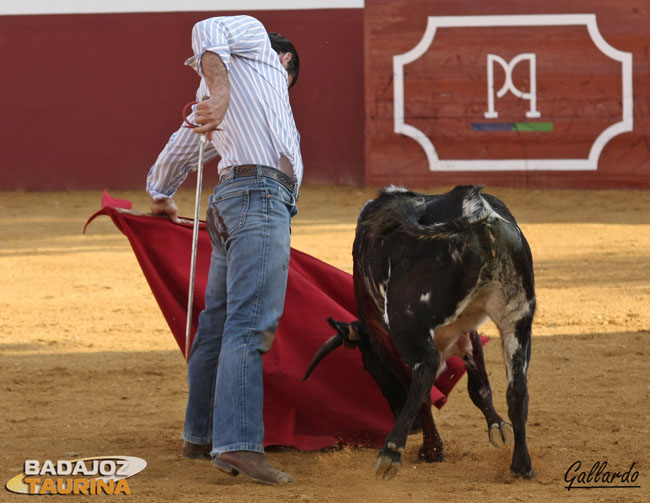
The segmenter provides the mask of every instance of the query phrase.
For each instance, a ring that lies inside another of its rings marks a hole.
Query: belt
[[[224,183],[239,178],[244,177],[261,176],[270,178],[277,181],[286,187],[294,196],[298,196],[296,180],[278,169],[262,165],[247,164],[249,165],[238,165],[229,167],[224,170],[220,176],[220,183]]]

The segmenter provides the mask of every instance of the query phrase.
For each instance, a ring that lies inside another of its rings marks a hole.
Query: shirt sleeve
[[[270,43],[267,32],[261,22],[251,16],[241,15],[239,16],[217,17],[207,19],[196,24],[192,32],[192,45],[194,56],[188,59],[185,64],[192,67],[203,77],[203,71],[200,63],[203,54],[208,50],[220,56],[228,72],[230,72],[230,61],[231,55],[253,59],[258,59],[263,51]]]
[[[186,178],[189,172],[198,169],[200,135],[195,133],[189,128],[182,126],[173,133],[166,145],[159,155],[155,163],[151,168],[147,176],[146,191],[155,199],[172,197]],[[212,143],[207,140],[204,145],[204,163],[218,155]],[[194,111],[187,119],[193,121]]]

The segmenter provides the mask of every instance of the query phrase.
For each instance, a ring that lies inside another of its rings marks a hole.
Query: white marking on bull
[[[513,373],[513,356],[516,351],[520,349],[520,345],[518,341],[513,332],[507,333],[501,333],[501,338],[503,351],[508,383],[512,383]]]
[[[364,278],[364,283],[367,291],[370,295],[375,305],[379,309],[384,301],[384,296],[382,293],[381,297],[378,297],[377,287],[368,277]],[[381,284],[379,288],[381,295]]]
[[[387,194],[402,193],[410,192],[409,190],[404,187],[392,185],[392,184],[383,189],[382,192]]]
[[[388,264],[388,276],[385,283],[384,296],[384,308],[383,319],[385,324],[388,329],[390,325],[388,313],[388,297],[387,292],[391,274],[391,263],[389,259]]]
[[[479,221],[486,217],[489,213],[487,208],[491,209],[487,203],[478,195],[472,195],[464,199],[462,205],[462,214],[463,218],[471,222]]]
[[[490,218],[507,222],[501,215],[497,213],[485,199],[479,195],[471,196],[464,199],[462,205],[462,216],[471,223],[476,222]]]
[[[431,297],[431,294],[432,293],[428,292],[420,296],[420,302],[424,303],[428,303],[429,302]]]
[[[520,291],[515,298],[506,298],[503,294],[491,296],[486,305],[486,311],[489,316],[495,323],[499,327],[513,326],[515,322],[525,316],[531,309],[531,305],[526,297],[524,292]]]

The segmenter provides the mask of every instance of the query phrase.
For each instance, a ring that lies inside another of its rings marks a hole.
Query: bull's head
[[[337,332],[325,342],[314,356],[303,378],[303,382],[308,378],[319,363],[329,354],[341,345],[347,348],[356,348],[360,350],[364,367],[371,375],[378,385],[382,393],[389,403],[390,408],[396,417],[404,405],[407,393],[404,384],[391,367],[387,365],[377,351],[377,347],[371,343],[371,339],[363,323],[359,320],[349,323],[336,321],[329,317],[328,322]]]

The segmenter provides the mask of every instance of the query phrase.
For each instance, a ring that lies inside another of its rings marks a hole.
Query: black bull
[[[505,204],[495,197],[481,192],[482,187],[458,186],[448,193],[440,195],[425,195],[394,187],[384,188],[378,197],[365,205],[359,216],[353,249],[355,298],[359,320],[349,324],[329,320],[338,333],[325,343],[316,355],[305,375],[305,380],[318,363],[332,350],[344,343],[360,349],[364,366],[376,380],[397,419],[379,453],[376,469],[377,477],[390,479],[399,471],[408,434],[418,416],[423,433],[423,444],[419,452],[419,458],[429,462],[443,460],[443,445],[434,423],[430,401],[430,390],[446,359],[453,355],[463,358],[468,376],[468,391],[473,402],[486,417],[490,442],[497,447],[514,443],[511,472],[514,477],[532,478],[534,474],[526,442],[526,424],[528,412],[527,370],[531,352],[531,328],[536,304],[532,256],[526,239]],[[506,423],[495,410],[477,329],[488,317],[496,324],[500,334],[508,382],[507,393],[508,413],[511,423]]]

